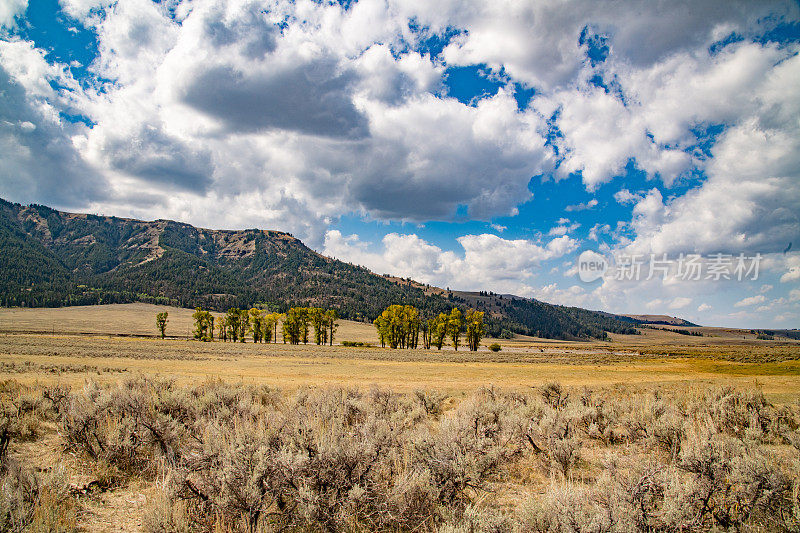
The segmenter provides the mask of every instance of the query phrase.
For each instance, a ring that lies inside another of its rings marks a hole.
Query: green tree
[[[419,311],[414,306],[406,305],[403,309],[403,336],[402,343],[403,347],[411,349],[416,349],[419,341],[420,319]]]
[[[329,345],[332,346],[334,339],[335,333],[338,328],[338,314],[336,310],[331,309],[325,312],[325,324],[327,328],[328,332]]]
[[[192,316],[194,320],[194,339],[209,342],[213,340],[214,317],[209,311],[205,311],[198,306]]]
[[[157,328],[160,333],[162,339],[165,338],[165,332],[168,321],[168,312],[164,311],[156,315],[156,322]]]
[[[477,351],[481,340],[485,333],[484,324],[484,312],[471,309],[465,313],[464,319],[466,326],[466,336],[469,350],[473,351]]]
[[[254,343],[258,343],[262,342],[263,330],[264,315],[262,310],[255,308],[251,308],[249,311],[249,319]]]
[[[275,343],[277,343],[277,326],[279,322],[282,322],[285,318],[285,314],[283,313],[275,313],[275,320],[273,326],[273,338]]]
[[[298,308],[298,317],[300,324],[300,328],[301,336],[303,344],[308,344],[309,338],[309,331],[310,333],[309,322],[310,320],[307,308],[302,308]]]
[[[392,349],[396,349],[400,345],[400,341],[402,333],[402,316],[403,306],[394,304],[386,308],[374,322],[378,332],[382,347],[384,347],[388,344]]]
[[[283,320],[282,328],[284,341],[294,345],[301,343],[299,342],[307,343],[308,339],[308,314],[306,308],[294,307],[288,310]]]
[[[387,341],[389,337],[389,326],[390,322],[388,316],[387,310],[384,310],[381,315],[376,318],[373,322],[376,328],[379,337],[379,341],[382,347],[386,347]]]
[[[325,343],[327,338],[327,328],[325,322],[325,313],[323,309],[319,308],[307,308],[306,311],[310,322],[313,327],[314,333],[314,340],[317,345],[321,345]]]
[[[376,327],[382,347],[384,347],[388,344],[392,349],[401,348],[416,348],[419,340],[420,319],[418,310],[414,307],[409,305],[404,306],[395,304],[388,307],[373,322]]]
[[[248,310],[240,310],[239,329],[239,340],[242,344],[246,341],[246,336],[250,328],[250,316]]]
[[[218,338],[224,342],[227,341],[228,331],[225,320],[225,317],[222,317],[217,324]]]
[[[432,344],[436,346],[438,350],[441,350],[448,333],[448,326],[449,316],[444,313],[440,313],[433,321],[433,328],[431,328],[431,336]]]
[[[223,320],[228,333],[228,336],[232,342],[237,342],[241,328],[241,320],[242,314],[240,309],[236,308],[229,308]]]
[[[276,313],[269,313],[263,317],[261,324],[261,337],[262,341],[267,343],[272,342],[276,335],[276,329],[280,314]]]
[[[432,332],[435,328],[436,322],[436,318],[430,318],[421,321],[422,336],[423,340],[423,345],[424,349],[430,349],[431,345],[432,336]]]
[[[448,332],[451,339],[454,350],[457,350],[460,343],[460,338],[463,331],[464,323],[463,314],[457,308],[453,308],[448,319]]]

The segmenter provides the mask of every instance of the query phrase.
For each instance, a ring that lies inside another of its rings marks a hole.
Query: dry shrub
[[[72,531],[75,527],[75,510],[74,501],[67,491],[66,478],[62,469],[56,469],[40,478],[37,474],[15,459],[9,451],[13,441],[33,440],[39,435],[42,418],[47,418],[48,411],[39,392],[19,384],[5,381],[0,387],[0,530],[5,532]]]
[[[449,519],[445,518],[444,523],[437,529],[437,533],[511,533],[513,530],[513,523],[509,516],[495,510],[480,507],[475,505],[470,505],[457,517]]]
[[[566,407],[569,395],[559,383],[551,382],[541,388],[541,394],[545,402],[553,409],[561,409]]]
[[[35,475],[11,459],[6,458],[0,468],[0,531],[17,532],[23,531],[32,521],[38,498],[39,488],[37,479]]]
[[[437,502],[458,507],[465,506],[470,500],[469,492],[482,489],[488,477],[496,472],[498,467],[514,450],[503,445],[510,439],[502,437],[514,428],[504,426],[506,406],[491,389],[483,389],[443,417],[437,427],[422,430],[414,440],[415,457],[418,464],[429,472],[436,491]]]
[[[649,437],[652,444],[668,453],[673,462],[677,459],[681,451],[682,444],[686,436],[686,418],[675,406],[668,406],[663,409],[658,416],[654,418],[650,427]]]
[[[681,453],[678,467],[691,475],[691,483],[682,483],[676,489],[678,498],[688,500],[693,514],[693,523],[711,522],[721,528],[741,530],[744,526],[753,523],[767,527],[777,527],[776,519],[786,512],[790,503],[792,482],[780,468],[778,464],[762,450],[734,438],[705,429],[690,435]]]
[[[13,381],[8,380],[0,383],[0,461],[6,452],[8,445],[12,439],[16,441],[27,441],[36,439],[41,432],[42,420],[47,419],[47,410],[43,404],[43,399],[39,392],[31,388]]]
[[[416,390],[414,394],[420,405],[428,416],[438,416],[442,410],[442,406],[445,396],[441,393],[437,391],[421,390]]]
[[[39,491],[31,522],[25,531],[29,533],[59,532],[64,533],[76,531],[78,508],[77,503],[70,490],[67,473],[63,467],[56,467],[49,472],[43,475],[39,483]]]
[[[593,499],[592,490],[572,483],[552,485],[543,497],[530,498],[522,504],[517,514],[515,529],[520,532],[543,533],[590,533],[611,531],[611,525],[605,512]]]
[[[739,440],[726,435],[706,431],[699,434],[691,434],[683,445],[677,464],[663,464],[652,456],[635,456],[622,460],[610,460],[604,466],[605,472],[594,486],[556,485],[549,488],[544,497],[536,498],[521,509],[519,531],[687,531],[742,530],[793,531],[797,524],[797,479],[793,482],[775,461],[761,450],[750,448]]]
[[[392,395],[374,391],[366,395],[350,390],[301,390],[284,404],[269,406],[257,416],[252,416],[253,407],[239,402],[239,416],[217,416],[214,412],[203,422],[204,431],[172,470],[172,491],[200,511],[201,519],[224,522],[232,530],[257,530],[275,528],[346,530],[357,524],[366,529],[413,529],[430,520],[435,513],[436,495],[432,490],[430,474],[413,468],[409,444],[403,437],[406,418],[413,408]]]
[[[546,469],[550,472],[566,477],[571,469],[579,461],[579,451],[582,443],[576,429],[584,422],[580,412],[573,410],[567,410],[566,405],[559,403],[559,409],[549,407],[553,404],[549,402],[544,409],[538,411],[531,419],[524,437],[533,450],[543,458]]]
[[[623,449],[607,448],[600,477],[588,484],[572,483],[550,485],[543,496],[531,498],[517,513],[517,530],[558,532],[577,531],[707,531],[723,530],[797,531],[800,524],[800,460],[787,461],[786,455],[765,444],[794,441],[795,418],[790,409],[772,407],[758,391],[737,391],[729,389],[712,389],[700,392],[692,391],[676,392],[666,397],[659,393],[628,393],[615,398],[603,398],[592,392],[584,392],[578,402],[544,410],[538,418],[534,417],[526,437],[532,439],[543,455],[551,456],[546,444],[549,435],[556,442],[566,440],[578,427],[581,433],[608,446],[613,442],[602,435],[616,427],[624,429],[626,445]]]
[[[171,382],[146,378],[139,378],[123,382],[115,387],[105,389],[92,382],[85,386],[82,394],[69,395],[59,415],[64,437],[68,447],[86,453],[90,458],[119,470],[124,474],[153,474],[157,460],[175,461],[187,429],[183,423],[170,412],[170,401],[174,386]]]
[[[9,532],[67,532],[74,531],[76,526],[77,507],[74,498],[70,495],[63,470],[58,469],[41,479],[33,472],[12,460],[8,460],[0,476],[0,531]]]
[[[188,533],[192,531],[191,520],[192,509],[186,500],[174,498],[170,493],[170,483],[168,479],[162,478],[157,483],[157,490],[154,497],[149,499],[143,518],[143,529],[151,533]]]
[[[571,394],[556,383],[526,394],[507,394],[484,388],[455,404],[440,393],[425,390],[402,396],[376,387],[365,392],[349,389],[302,389],[290,395],[267,388],[211,381],[185,389],[165,380],[137,378],[107,387],[89,384],[76,394],[52,389],[43,394],[59,412],[62,431],[70,446],[126,475],[139,472],[157,481],[163,490],[149,510],[145,527],[154,532],[223,531],[438,531],[457,532],[546,531],[551,532],[769,530],[797,531],[800,520],[800,463],[786,452],[797,437],[797,411],[771,406],[758,391],[686,388],[664,392],[639,392],[623,388]],[[531,449],[550,476],[550,486],[518,508],[493,508],[494,488],[512,480],[503,478],[521,466],[530,464]],[[14,487],[13,494],[25,494],[24,476],[17,475]],[[31,510],[23,496],[15,509],[20,517]]]
[[[575,406],[578,410],[576,422],[578,426],[589,438],[598,440],[607,445],[619,442],[621,438],[620,432],[615,430],[614,423],[615,418],[614,414],[611,410],[611,404],[604,398],[594,393],[590,390],[586,389],[582,392],[580,406]]]
[[[773,427],[773,417],[776,413],[771,409],[760,390],[739,391],[726,387],[711,392],[706,400],[708,411],[717,431],[730,434],[736,437],[759,441],[768,439],[770,431]]]
[[[13,458],[10,453],[10,447],[13,441],[34,440],[39,433],[40,423],[37,411],[41,398],[24,386],[12,381],[5,381],[0,384],[0,531],[21,532],[32,524],[40,495],[40,483],[35,473],[26,468]]]
[[[465,515],[475,497],[515,448],[507,445],[514,426],[503,424],[511,405],[518,405],[486,389],[436,419],[443,396],[436,394],[415,395],[414,400],[374,388],[365,394],[350,389],[300,390],[294,396],[278,401],[252,390],[235,392],[218,386],[205,385],[184,395],[193,401],[197,431],[187,431],[171,461],[164,461],[168,497],[152,509],[148,523],[151,531],[178,531],[216,527],[232,531],[265,531],[275,529],[344,531],[359,530],[382,530],[397,531],[429,529],[447,520],[459,526],[478,521]],[[149,451],[140,454],[148,458],[157,447],[151,438]],[[188,409],[172,404],[170,413],[182,413]],[[158,407],[161,391],[148,403]],[[138,410],[123,410],[130,419]]]

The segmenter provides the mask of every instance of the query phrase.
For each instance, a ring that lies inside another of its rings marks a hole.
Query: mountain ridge
[[[64,212],[36,204],[25,206],[0,199],[0,238],[4,259],[0,269],[0,305],[40,307],[138,301],[221,310],[255,305],[280,310],[296,305],[336,308],[344,318],[371,321],[390,303],[414,304],[426,317],[456,306],[476,308],[487,312],[487,330],[494,335],[513,333],[563,339],[606,338],[606,332],[636,333],[634,325],[606,313],[545,303],[520,297],[483,292],[450,291],[402,278],[375,274],[368,269],[318,254],[291,234],[268,229],[216,230],[164,219],[145,221],[129,218]]]

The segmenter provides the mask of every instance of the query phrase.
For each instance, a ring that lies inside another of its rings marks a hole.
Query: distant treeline
[[[592,338],[608,340],[607,332],[619,334],[634,335],[640,334],[634,324],[621,321],[607,314],[578,308],[548,304],[537,300],[492,295],[491,299],[478,299],[473,302],[451,293],[448,300],[464,307],[472,305],[479,310],[485,311],[489,317],[486,325],[487,335],[499,338],[510,338],[515,333],[543,338],[572,340]],[[479,293],[482,295],[491,293]]]
[[[763,337],[768,339],[766,340],[774,340],[774,337],[779,336],[784,337],[795,340],[800,340],[800,330],[796,329],[779,329],[775,330],[769,329],[763,329],[761,330],[750,330],[751,333]]]
[[[703,337],[704,335],[699,331],[693,331],[685,329],[677,329],[660,327],[656,327],[650,324],[643,324],[639,327],[644,328],[665,331],[676,333],[681,335]]]

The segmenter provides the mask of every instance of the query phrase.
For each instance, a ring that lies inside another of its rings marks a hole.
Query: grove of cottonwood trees
[[[324,344],[332,344],[337,327],[337,311],[318,308],[292,307],[285,313],[266,312],[258,308],[245,309],[231,308],[218,320],[211,312],[198,307],[192,315],[195,323],[194,339],[209,342],[214,340],[216,322],[217,339],[224,341],[244,342],[249,333],[255,343],[278,342],[278,323],[281,322],[281,331],[284,343],[296,344],[309,342],[309,336],[312,330],[314,342],[319,345]]]
[[[231,308],[218,320],[209,312],[198,307],[193,316],[195,322],[194,339],[210,342],[214,340],[215,324],[218,339],[223,341],[244,342],[248,334],[252,334],[253,343],[277,342],[279,321],[284,344],[308,344],[313,331],[313,341],[318,345],[332,344],[337,327],[337,311],[311,307],[292,307],[285,313],[268,313],[258,308],[246,309]],[[484,312],[470,309],[464,313],[454,307],[450,313],[442,313],[427,319],[421,317],[419,310],[412,305],[390,305],[374,321],[382,347],[417,349],[421,338],[424,349],[436,347],[439,351],[448,339],[456,351],[465,342],[469,350],[476,351],[485,333],[484,322]]]
[[[441,313],[437,316],[426,319],[420,316],[419,311],[415,307],[408,305],[389,305],[374,322],[377,329],[380,341],[382,347],[388,346],[392,348],[417,348],[421,334],[424,349],[429,349],[433,346],[440,350],[448,337],[456,351],[461,344],[463,334],[470,351],[477,351],[481,338],[485,335],[484,320],[484,312],[471,309],[464,313],[454,307],[449,314]]]

